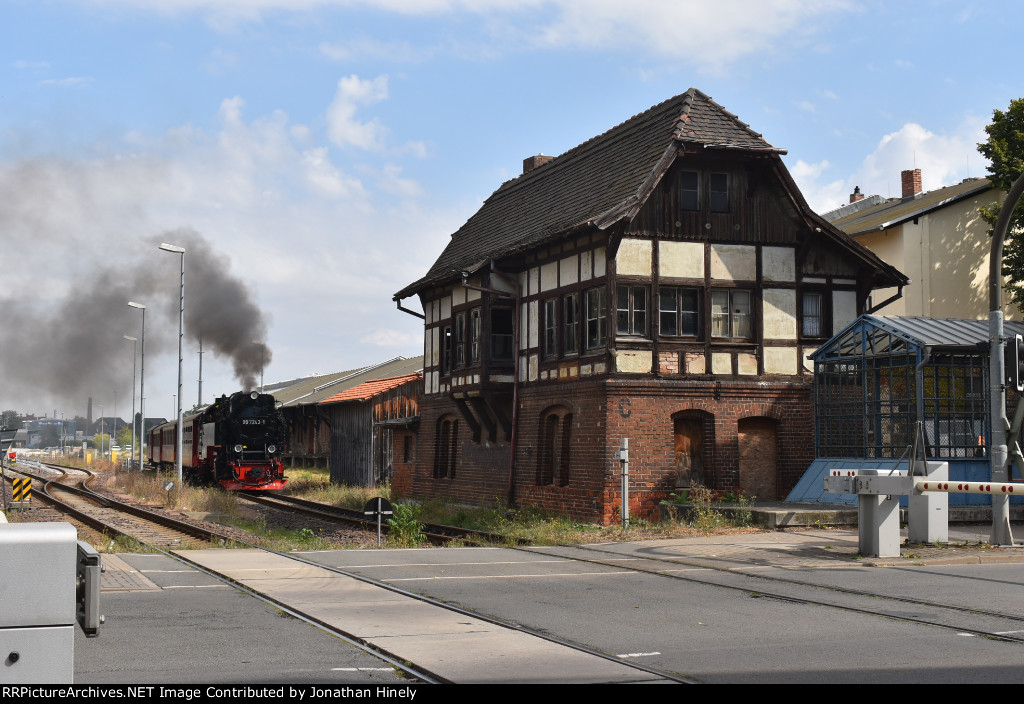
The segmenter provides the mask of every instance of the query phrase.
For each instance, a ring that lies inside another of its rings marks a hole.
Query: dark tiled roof
[[[520,252],[582,225],[605,227],[623,217],[630,217],[670,163],[681,143],[745,150],[783,152],[772,147],[763,137],[700,91],[693,88],[661,103],[527,173],[503,184],[456,233],[426,276],[394,295],[397,301],[429,286],[459,278],[459,271],[477,268],[483,261]]]
[[[872,207],[853,210],[847,215],[842,207],[823,216],[837,227],[851,235],[857,235],[889,228],[959,201],[992,189],[992,184],[986,179],[978,179],[930,191],[913,198],[886,201]]]

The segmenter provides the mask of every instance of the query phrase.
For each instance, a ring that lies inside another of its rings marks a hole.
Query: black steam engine
[[[230,490],[274,490],[283,488],[286,482],[280,457],[285,448],[287,425],[283,415],[276,407],[274,396],[253,391],[223,396],[201,411],[187,415],[183,418],[182,466],[183,474],[189,480],[201,483],[218,483]],[[149,459],[152,464],[168,467],[175,465],[177,422],[172,421],[151,429],[149,436]]]

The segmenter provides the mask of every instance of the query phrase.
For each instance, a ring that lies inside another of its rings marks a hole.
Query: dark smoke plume
[[[101,266],[60,264],[68,295],[54,298],[46,291],[0,293],[7,300],[0,300],[0,363],[4,375],[0,394],[6,399],[36,399],[30,408],[14,406],[24,401],[4,401],[19,410],[45,412],[56,405],[84,415],[87,399],[115,389],[124,403],[117,411],[131,407],[132,343],[124,340],[122,335],[141,336],[141,313],[126,304],[132,300],[146,305],[146,350],[147,380],[155,363],[166,364],[166,357],[177,353],[179,257],[156,249],[161,241],[185,247],[185,346],[183,352],[187,367],[202,338],[203,350],[230,362],[242,390],[256,388],[261,368],[270,364],[271,354],[265,345],[267,323],[246,282],[228,273],[229,260],[192,229],[181,229],[118,246],[113,257]]]

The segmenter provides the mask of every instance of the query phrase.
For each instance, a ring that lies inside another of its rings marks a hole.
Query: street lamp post
[[[136,414],[135,409],[135,392],[134,394],[136,375],[137,345],[138,341],[137,338],[126,335],[122,335],[124,339],[133,342],[133,369],[132,392],[132,450],[129,469],[135,466],[138,443]]]
[[[176,456],[175,460],[176,470],[179,485],[183,478],[182,465],[183,441],[182,391],[183,343],[184,295],[184,260],[185,248],[165,243],[160,243],[159,250],[180,254],[180,260],[179,330],[178,349],[178,389],[176,402],[177,410]]]
[[[140,471],[145,459],[145,438],[144,385],[144,380],[145,330],[145,317],[146,305],[129,301],[127,305],[142,310],[141,355],[140,382],[140,407],[139,411],[140,417],[140,443],[141,449],[139,457],[140,461],[139,465]]]

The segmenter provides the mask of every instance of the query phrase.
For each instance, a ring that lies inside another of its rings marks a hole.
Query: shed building
[[[815,433],[815,460],[786,500],[856,504],[857,496],[823,493],[823,479],[833,469],[905,469],[919,420],[926,459],[948,462],[950,481],[986,481],[990,479],[990,385],[988,321],[863,315],[811,355],[814,365]],[[950,505],[989,504],[992,500],[986,495],[950,494]],[[1024,323],[1004,322],[1005,335],[1024,334]]]

